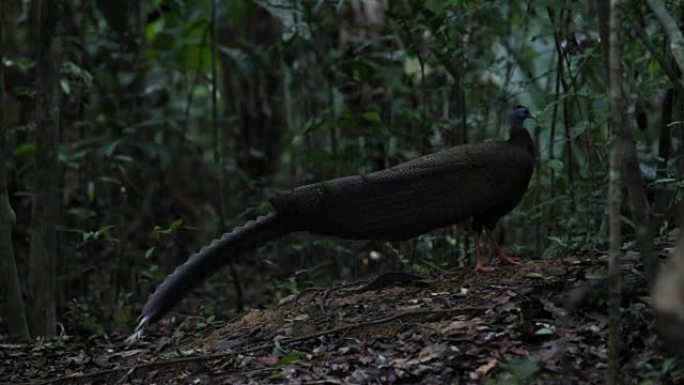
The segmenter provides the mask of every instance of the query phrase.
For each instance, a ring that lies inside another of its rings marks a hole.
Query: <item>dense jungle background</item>
[[[561,0],[524,1],[408,0],[229,0],[65,0],[53,1],[1,0],[0,5],[0,87],[0,170],[0,229],[4,296],[0,308],[0,334],[18,337],[89,336],[106,339],[129,334],[145,299],[172,269],[219,234],[270,210],[269,199],[279,191],[339,176],[371,172],[454,145],[508,138],[508,111],[517,104],[529,107],[539,119],[525,123],[537,144],[537,162],[528,191],[518,207],[500,221],[497,233],[508,251],[523,260],[555,260],[609,249],[609,152],[617,134],[636,150],[638,175],[647,205],[634,207],[626,187],[620,209],[620,244],[636,238],[665,237],[677,226],[684,201],[684,84],[676,39],[684,20],[684,2],[625,0],[614,6],[621,14],[618,25],[609,24],[609,2]],[[398,270],[427,275],[453,270],[470,271],[473,265],[473,235],[465,223],[402,242],[349,241],[297,233],[236,260],[176,307],[170,321],[176,331],[203,327],[251,308],[272,304],[312,286],[328,286]],[[617,116],[626,129],[616,130],[609,88],[609,32],[619,37],[622,97]],[[664,12],[675,25],[666,25],[658,12]],[[634,181],[627,170],[625,187]],[[594,272],[606,277],[606,266]]]

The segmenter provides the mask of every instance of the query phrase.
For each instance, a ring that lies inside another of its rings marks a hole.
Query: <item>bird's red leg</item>
[[[475,244],[476,262],[475,271],[488,272],[494,271],[496,269],[492,266],[488,266],[484,264],[481,248],[480,241],[480,235],[479,233],[475,235]]]
[[[485,230],[487,233],[490,239],[494,245],[498,256],[499,258],[499,262],[504,261],[510,264],[515,265],[519,264],[521,262],[515,258],[508,256],[503,250],[500,246],[495,237],[492,231]]]

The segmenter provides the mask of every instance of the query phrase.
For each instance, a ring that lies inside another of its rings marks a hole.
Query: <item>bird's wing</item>
[[[365,175],[339,178],[299,188],[277,198],[273,202],[278,212],[289,218],[295,229],[349,238],[376,239],[406,239],[433,229],[457,223],[488,208],[494,195],[490,176],[491,170],[484,161],[487,154],[496,153],[498,144],[492,142],[483,144],[460,146],[415,159],[384,170]]]

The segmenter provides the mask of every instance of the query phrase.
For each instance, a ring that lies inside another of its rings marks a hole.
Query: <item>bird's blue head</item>
[[[532,112],[526,107],[518,105],[512,109],[509,113],[509,120],[512,128],[516,129],[520,129],[524,128],[523,123],[525,119],[532,118],[536,118]]]

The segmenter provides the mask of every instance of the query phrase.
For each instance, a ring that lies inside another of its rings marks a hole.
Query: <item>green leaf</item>
[[[169,228],[174,231],[180,229],[183,224],[183,219],[176,219],[170,224]]]
[[[105,225],[96,230],[94,234],[94,239],[98,239],[103,235],[105,234],[110,230],[116,226],[109,224],[111,225]]]
[[[553,159],[553,160],[548,161],[547,166],[548,164],[548,167],[556,172],[562,172],[563,168],[564,170],[564,166],[563,162],[557,159]]]
[[[363,118],[369,122],[378,123],[381,121],[379,112],[376,110],[371,110],[362,114]]]
[[[652,186],[660,184],[666,184],[670,183],[675,182],[678,180],[674,178],[662,178],[664,179],[659,179],[651,183],[650,186]]]
[[[19,145],[14,151],[15,156],[32,155],[36,152],[36,143],[34,142],[27,142]]]
[[[648,71],[650,76],[655,77],[660,71],[660,66],[657,60],[653,58],[649,61],[648,67]]]
[[[76,228],[66,228],[68,229],[64,229],[63,232],[69,233],[84,234],[85,232],[84,230]]]
[[[114,318],[115,318],[115,322],[119,325],[127,325],[130,320],[130,315],[123,309],[125,308],[119,308]]]
[[[424,4],[424,7],[429,10],[436,14],[441,14],[445,6],[446,5],[444,0],[426,0]]]
[[[94,215],[94,213],[86,208],[82,207],[76,207],[74,208],[70,208],[68,211],[69,214],[72,215],[77,218],[81,219],[85,219],[93,215]]]
[[[96,190],[95,189],[95,183],[92,181],[90,181],[87,186],[86,193],[88,202],[91,203],[93,203],[95,199]]]
[[[177,351],[176,349],[176,354],[181,357],[188,357],[192,356],[196,354],[196,351],[191,349],[182,349],[184,350],[179,349]]]
[[[98,151],[108,157],[111,157],[114,152],[117,148],[121,141],[118,139],[109,143]]]
[[[173,49],[176,47],[177,41],[176,34],[171,32],[173,30],[167,30],[158,32],[151,41],[150,45],[152,49],[162,51],[168,51]],[[152,34],[155,32],[149,29],[148,33]]]
[[[109,183],[117,185],[121,184],[121,180],[118,179],[113,177],[107,176],[102,176],[97,178],[99,182],[100,181],[105,183]]]
[[[534,334],[537,335],[553,335],[554,332],[553,331],[550,327],[545,326],[537,330]]]
[[[556,236],[549,236],[548,239],[563,247],[567,247],[568,246],[566,242],[562,239]]]
[[[65,77],[64,81],[73,80],[88,87],[92,86],[92,76],[89,72],[70,61],[68,61],[62,64],[60,71],[61,76]]]
[[[539,359],[532,357],[520,357],[522,358],[512,359],[505,363],[503,366],[515,379],[520,380],[524,380],[531,379],[541,368],[540,364]]]
[[[131,86],[134,81],[135,81],[137,77],[137,73],[133,72],[116,72],[116,77],[121,87],[127,87]]]
[[[14,66],[20,69],[25,72],[31,69],[35,66],[35,61],[29,58],[25,57],[21,57],[17,59],[10,59],[2,56],[2,61],[6,67]]]
[[[298,352],[290,352],[279,358],[277,365],[280,366],[286,365],[295,362],[299,361],[301,358],[301,354]]]
[[[156,248],[155,247],[151,247],[147,249],[144,255],[146,259],[149,259],[152,255],[154,252]]]
[[[60,79],[60,84],[62,91],[65,95],[70,95],[71,91],[71,88],[68,80],[66,79]]]

